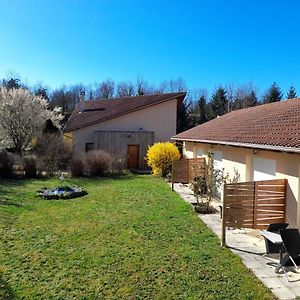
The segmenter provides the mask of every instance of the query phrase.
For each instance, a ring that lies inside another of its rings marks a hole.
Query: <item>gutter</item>
[[[296,153],[300,154],[300,148],[287,147],[258,144],[245,143],[233,142],[220,141],[206,140],[198,139],[180,138],[172,137],[171,140],[180,141],[196,142],[210,144],[215,144],[228,146],[241,147],[255,149],[284,152],[293,153],[291,154]]]

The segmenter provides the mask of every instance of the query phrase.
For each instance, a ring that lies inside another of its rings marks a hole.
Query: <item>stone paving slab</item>
[[[240,256],[241,259],[247,268],[251,269],[254,274],[259,278],[266,287],[270,288],[274,295],[279,299],[286,300],[295,299],[296,297],[300,297],[300,271],[296,274],[292,272],[288,272],[290,281],[289,283],[284,273],[278,274],[275,273],[275,267],[278,261],[273,259],[268,259],[262,256],[265,252],[265,245],[263,237],[260,234],[259,230],[243,229],[227,229],[226,236],[226,244],[232,252]],[[221,239],[221,222],[220,213],[218,212],[215,214],[198,214],[198,217]],[[181,184],[174,184],[174,190],[180,195],[182,199],[189,203],[196,202],[192,192],[187,185]],[[218,211],[220,202],[214,200],[213,204]]]

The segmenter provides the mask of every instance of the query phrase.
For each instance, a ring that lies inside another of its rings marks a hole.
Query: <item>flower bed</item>
[[[49,189],[46,187],[42,189],[37,192],[37,196],[39,196],[43,198],[44,199],[68,199],[80,197],[84,196],[88,194],[86,190],[84,188],[75,186],[64,186],[66,187],[61,186],[54,189]]]

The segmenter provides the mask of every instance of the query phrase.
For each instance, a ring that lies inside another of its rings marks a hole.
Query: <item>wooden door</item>
[[[128,145],[128,169],[138,169],[139,167],[139,145]]]

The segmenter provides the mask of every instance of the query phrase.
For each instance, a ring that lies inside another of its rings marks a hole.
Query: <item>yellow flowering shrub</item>
[[[148,166],[152,169],[152,173],[155,175],[164,177],[171,171],[172,161],[180,159],[180,154],[178,148],[173,144],[169,142],[160,142],[158,143],[153,144],[155,145],[149,147],[147,152],[146,155],[146,159]]]

